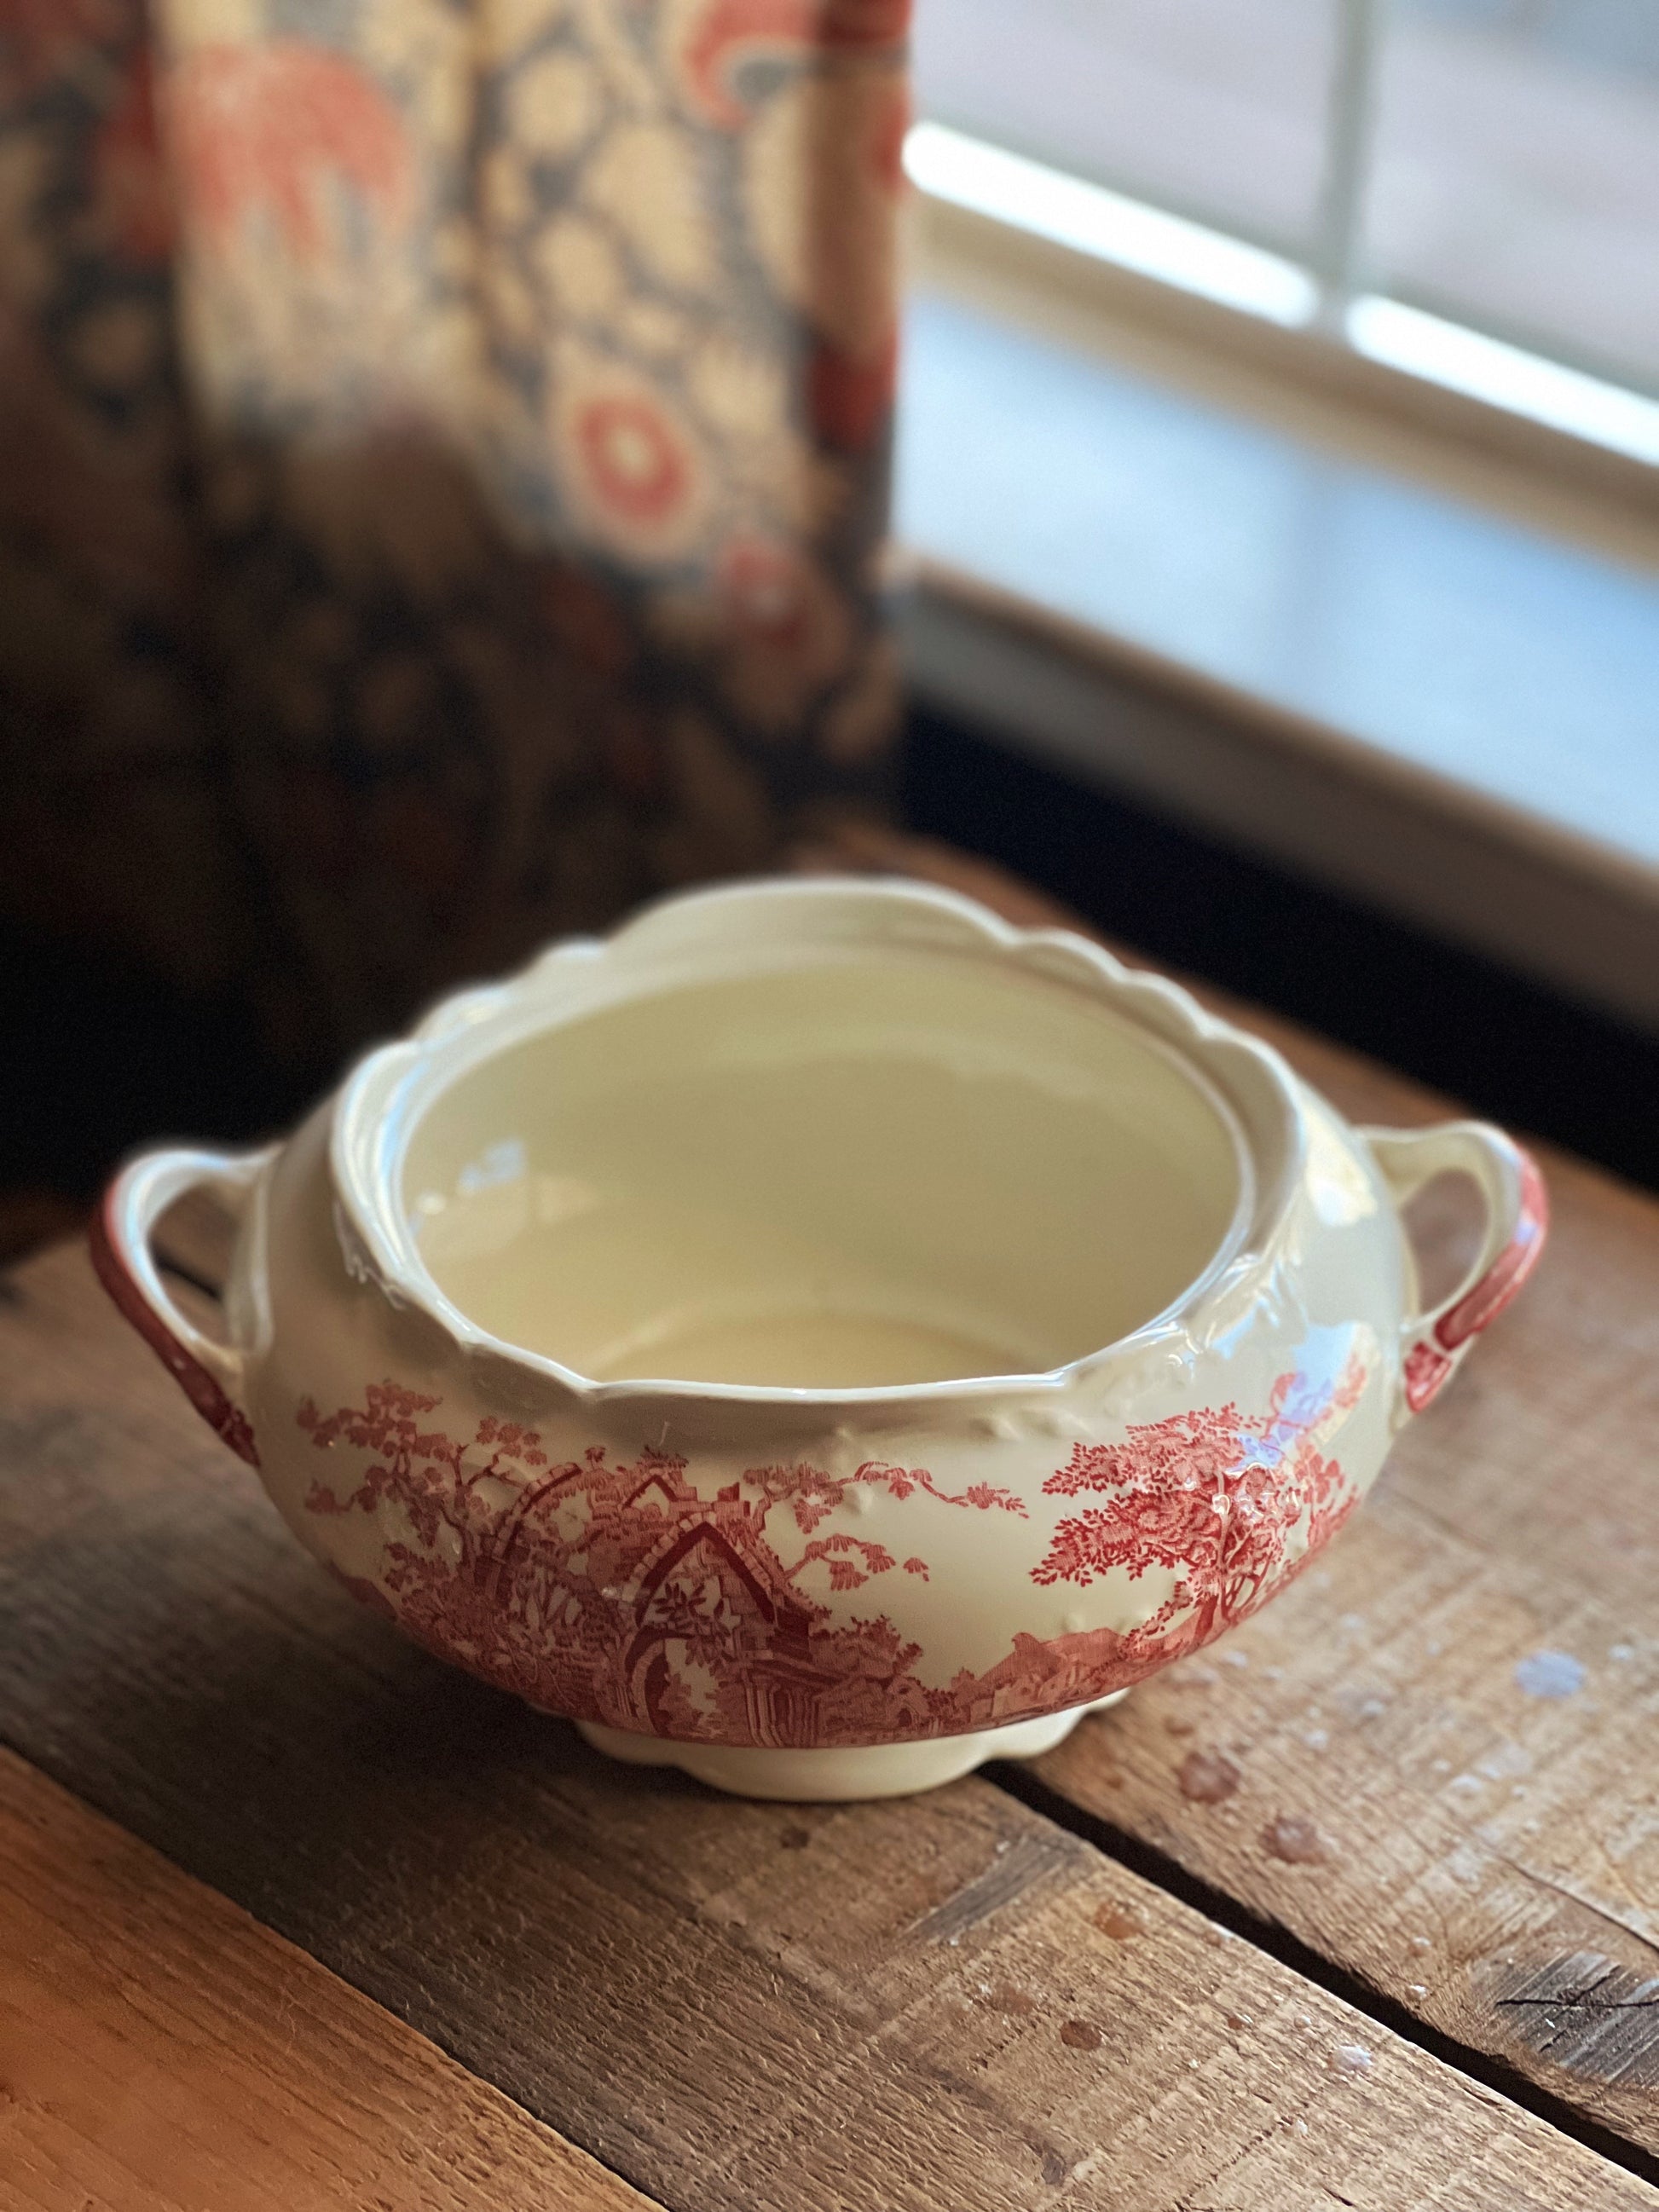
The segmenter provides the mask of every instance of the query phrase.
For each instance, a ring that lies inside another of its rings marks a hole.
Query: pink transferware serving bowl
[[[372,1053],[285,1145],[245,1156],[167,1150],[134,1161],[111,1186],[94,1242],[105,1284],[313,1553],[349,1591],[440,1655],[579,1725],[603,1749],[753,1795],[832,1798],[906,1791],[1057,1742],[1081,1715],[1255,1611],[1330,1538],[1373,1480],[1400,1423],[1425,1407],[1535,1263],[1546,1231],[1544,1188],[1527,1155],[1484,1124],[1398,1133],[1352,1129],[1270,1049],[1073,934],[1017,931],[962,897],[896,882],[784,880],[725,888],[659,904],[606,939],[556,945],[516,978],[449,999],[404,1041]],[[220,1343],[172,1302],[149,1249],[158,1216],[195,1185],[222,1191],[240,1220]],[[1444,1170],[1472,1176],[1486,1206],[1483,1247],[1464,1284],[1425,1313],[1399,1207]]]

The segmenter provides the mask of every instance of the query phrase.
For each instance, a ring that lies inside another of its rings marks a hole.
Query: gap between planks
[[[344,2205],[395,2207],[395,2212],[659,2212],[645,2197],[326,1969],[6,1750],[0,1752],[0,2198],[14,2212],[176,2212],[180,2205],[211,2205],[216,2212],[335,2212]]]
[[[1043,1779],[1040,1767],[1001,1761],[983,1770],[983,1778],[1156,1887],[1164,1890],[1428,2054],[1532,2112],[1553,2127],[1652,2185],[1659,2185],[1659,2156],[1589,2118],[1569,2100],[1552,2094],[1516,2066],[1443,2032],[1373,1984],[1346,1971],[1290,1931],[1283,1923],[1263,1917],[1234,1896],[1192,1875],[1179,1861],[1088,1811]]]

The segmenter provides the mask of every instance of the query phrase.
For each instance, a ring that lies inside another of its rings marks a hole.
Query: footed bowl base
[[[678,1742],[587,1723],[578,1723],[580,1733],[592,1747],[609,1757],[637,1765],[676,1767],[714,1790],[749,1798],[793,1802],[843,1802],[920,1793],[957,1779],[991,1759],[1033,1759],[1057,1747],[1087,1714],[1113,1706],[1128,1692],[1122,1690],[1094,1702],[1052,1715],[969,1734],[902,1743],[819,1749],[732,1747]]]

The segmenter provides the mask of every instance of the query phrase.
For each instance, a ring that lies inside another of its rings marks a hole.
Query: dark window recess
[[[0,1190],[36,1188],[89,1200],[120,1155],[145,1141],[182,1139],[234,1143],[255,1139],[289,1122],[307,1103],[310,1086],[270,1063],[246,1010],[234,999],[193,996],[9,925],[0,925],[0,1034],[6,1041],[8,1074],[0,1106]]]
[[[908,826],[997,860],[1146,955],[1277,1010],[1465,1101],[1476,1113],[1554,1140],[1632,1179],[1659,1188],[1659,1042],[1485,959],[1125,802],[1086,787],[952,720],[918,708],[908,724],[902,784]]]
[[[1191,970],[1403,1069],[1498,1121],[1547,1136],[1632,1178],[1659,1188],[1659,1043],[1487,962],[1068,779],[931,712],[913,715],[903,761],[903,800],[909,827],[997,860],[1157,961]],[[9,1074],[0,1112],[0,1189],[36,1187],[88,1199],[123,1152],[158,1136],[244,1142],[288,1126],[316,1086],[265,1058],[246,1012],[233,1000],[196,1000],[0,925],[0,1035],[7,1040]]]

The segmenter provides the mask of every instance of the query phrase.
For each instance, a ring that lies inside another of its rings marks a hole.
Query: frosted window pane
[[[1655,0],[1395,0],[1385,52],[1365,243],[1368,281],[1379,289],[1626,381],[1659,383],[1659,8]]]
[[[1309,254],[1315,237],[1334,51],[1334,0],[919,0],[915,40],[917,101],[922,114],[1294,254]]]

